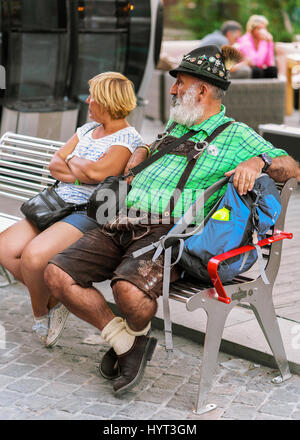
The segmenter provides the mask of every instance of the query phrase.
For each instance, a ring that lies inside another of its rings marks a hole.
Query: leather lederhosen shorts
[[[154,300],[162,294],[163,264],[163,255],[159,257],[156,262],[151,261],[155,251],[154,249],[134,259],[132,253],[158,240],[170,230],[173,224],[129,224],[123,225],[102,225],[86,232],[82,238],[50,260],[50,263],[54,264],[70,275],[77,284],[83,287],[90,287],[93,283],[111,279],[111,285],[121,279],[134,285]],[[171,270],[171,281],[175,281],[179,276],[175,268]]]

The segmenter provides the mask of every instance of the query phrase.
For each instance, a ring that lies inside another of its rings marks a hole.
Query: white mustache
[[[192,85],[189,89],[187,89],[181,98],[176,95],[172,95],[171,103],[170,116],[174,121],[186,126],[189,127],[193,126],[203,115],[204,111],[204,107],[199,102],[196,105],[195,98],[197,87],[196,85]]]
[[[174,107],[178,105],[180,105],[181,101],[180,100],[177,96],[178,95],[172,95],[171,102],[171,106]]]

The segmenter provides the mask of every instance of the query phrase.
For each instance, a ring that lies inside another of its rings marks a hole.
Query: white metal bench
[[[6,132],[0,139],[0,195],[1,199],[0,216],[0,233],[22,218],[18,216],[7,213],[5,201],[15,201],[16,210],[20,204],[38,193],[46,186],[52,184],[55,180],[49,173],[48,166],[53,154],[65,143],[56,141]],[[1,266],[0,271],[6,280],[0,286],[5,286],[13,281],[12,276]]]
[[[212,281],[212,285],[204,285],[198,280],[187,277],[167,286],[165,296],[185,304],[188,311],[194,311],[200,308],[205,310],[207,318],[204,347],[197,401],[194,411],[198,415],[216,408],[216,404],[208,403],[209,392],[212,387],[217,358],[226,320],[233,307],[246,303],[252,310],[270,347],[281,375],[273,379],[272,383],[280,383],[290,378],[291,374],[275,312],[272,296],[273,287],[279,270],[282,250],[282,239],[287,238],[292,238],[292,234],[284,232],[284,227],[287,208],[292,191],[297,187],[297,179],[291,178],[284,185],[276,184],[281,194],[281,213],[276,223],[265,240],[261,240],[258,244],[262,246],[263,256],[266,263],[265,272],[270,284],[264,284],[261,275],[249,276],[240,275],[231,282],[223,286],[217,274],[218,263],[235,255],[247,252],[250,246],[246,246],[212,258],[208,264],[208,268]],[[165,259],[164,280],[169,279],[172,247],[168,247],[165,251]],[[172,331],[169,318],[165,322],[166,342]],[[164,247],[167,239],[174,242],[175,237],[180,238],[180,234],[176,234],[174,238],[170,233],[160,241]],[[169,315],[168,305],[163,304],[167,311],[165,316]]]

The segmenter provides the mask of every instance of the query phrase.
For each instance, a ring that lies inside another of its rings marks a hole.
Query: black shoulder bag
[[[20,208],[21,212],[25,215],[25,217],[42,231],[61,219],[75,211],[84,210],[86,207],[86,203],[78,204],[66,202],[56,193],[55,189],[59,182],[58,179],[51,187],[47,187],[35,196],[23,203]]]

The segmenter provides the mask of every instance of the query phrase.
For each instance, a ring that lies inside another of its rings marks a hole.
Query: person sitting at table
[[[202,38],[200,45],[200,47],[211,45],[216,45],[221,51],[222,45],[227,45],[234,46],[242,34],[242,28],[241,24],[236,21],[228,20],[223,23],[220,29],[216,30]],[[230,68],[230,75],[231,79],[235,79],[250,78],[252,71],[248,64],[248,61],[242,60]]]
[[[239,38],[239,39],[235,46],[237,48],[242,52],[245,57],[245,59],[252,71],[252,78],[276,78],[278,74],[278,70],[275,64],[274,57],[274,44],[272,35],[267,31],[268,21],[265,16],[257,15],[252,15],[249,19],[246,26],[246,34]]]

